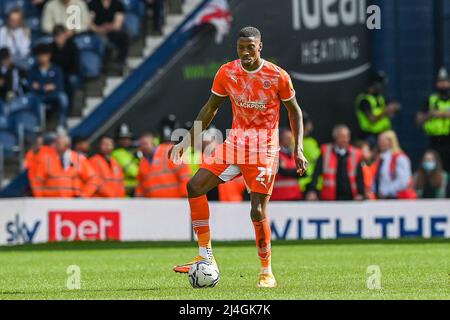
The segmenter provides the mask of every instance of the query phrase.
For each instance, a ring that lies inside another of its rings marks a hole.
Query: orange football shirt
[[[232,104],[233,118],[232,127],[225,142],[229,146],[239,149],[245,148],[251,152],[275,152],[279,150],[279,143],[278,134],[280,101],[289,101],[296,95],[290,77],[286,71],[272,63],[264,60],[259,68],[253,71],[247,71],[242,67],[240,59],[221,65],[215,77],[212,88],[212,93],[222,97],[229,96]]]

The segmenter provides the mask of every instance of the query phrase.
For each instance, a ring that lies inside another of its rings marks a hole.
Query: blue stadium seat
[[[0,143],[3,147],[4,155],[7,157],[14,157],[19,150],[18,136],[15,133],[11,128],[11,124],[7,117],[0,116]]]
[[[79,35],[74,38],[74,41],[80,51],[80,56],[81,72],[83,77],[88,78],[94,78],[100,76],[102,71],[102,62],[105,51],[105,44],[102,39],[95,35],[87,34],[82,34],[84,35]]]
[[[26,18],[25,22],[27,26],[31,31],[34,34],[40,34],[41,32],[41,22],[40,17],[33,16],[31,17]]]
[[[28,136],[34,136],[41,131],[39,116],[30,109],[25,109],[10,114],[9,118],[15,130],[18,130],[20,124],[23,126],[25,135]]]
[[[39,35],[41,36],[32,37],[32,42],[31,46],[34,47],[41,44],[49,44],[53,42],[53,37],[49,35]]]
[[[40,13],[38,8],[34,5],[33,5],[31,0],[26,0],[24,9],[27,17],[40,17]]]
[[[24,0],[2,0],[2,5],[3,15],[5,16],[13,9],[18,7],[25,11],[26,7],[26,1]]]
[[[133,13],[139,16],[143,15],[145,6],[141,0],[121,0],[125,8],[125,11],[131,13]]]
[[[130,36],[134,39],[139,37],[140,33],[141,22],[139,17],[135,14],[131,13],[127,13],[125,19],[125,26]]]
[[[94,78],[99,77],[102,73],[102,58],[97,54],[93,52],[87,51],[81,51],[80,54],[81,73],[82,77],[87,78]]]
[[[40,103],[37,97],[31,96],[22,96],[24,97],[19,97],[13,100],[9,103],[9,118],[14,129],[18,129],[19,125],[22,124],[24,128],[25,134],[28,136],[33,136],[40,131],[41,125],[41,114],[39,111]]]
[[[83,34],[75,36],[74,41],[80,51],[91,51],[96,53],[101,56],[103,56],[105,52],[105,44],[101,38],[93,34]]]
[[[5,116],[7,115],[7,111],[6,104],[3,100],[0,100],[0,116]]]
[[[23,97],[18,97],[12,100],[8,103],[9,107],[9,113],[10,113],[26,109],[30,109],[29,100],[30,99],[26,96],[21,96]]]

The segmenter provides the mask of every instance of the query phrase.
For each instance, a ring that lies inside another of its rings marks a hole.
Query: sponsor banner
[[[121,240],[120,233],[120,213],[117,211],[68,211],[61,210],[57,211],[49,211],[49,225],[48,229],[49,233],[49,241],[75,241],[98,240]]]
[[[426,238],[435,237],[450,237],[450,201],[395,201],[393,202],[336,203],[304,203],[300,204],[288,203],[270,203],[269,210],[273,239],[282,240],[324,239],[359,238],[370,239],[420,237]],[[249,219],[249,207],[241,205],[225,205],[219,204],[210,206],[213,213],[212,232],[216,240],[236,240],[253,239],[254,231]]]
[[[27,243],[37,243],[53,241],[104,240],[139,241],[149,240],[162,241],[166,240],[177,241],[185,241],[191,239],[191,232],[188,202],[183,200],[176,201],[127,199],[121,200],[103,200],[79,199],[75,200],[37,199],[28,199],[24,198],[15,200],[0,200],[0,245],[13,245]]]
[[[0,200],[0,245],[11,245],[52,241],[82,241],[105,240],[134,241],[189,241],[192,236],[188,202],[184,200],[143,200],[139,199],[115,200],[64,200],[18,199],[18,200]],[[423,238],[440,237],[450,238],[450,200],[436,201],[409,201],[334,203],[270,203],[269,208],[273,239],[278,240],[361,238],[369,239],[419,237]],[[213,240],[254,240],[254,232],[250,219],[250,203],[229,204],[225,203],[211,203],[211,227]]]

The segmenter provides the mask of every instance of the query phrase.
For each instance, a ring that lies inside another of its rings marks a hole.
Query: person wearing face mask
[[[369,85],[366,91],[357,96],[355,104],[357,117],[360,129],[360,139],[369,141],[371,147],[375,147],[378,135],[392,128],[391,119],[400,109],[400,104],[397,102],[387,102],[384,95],[384,91],[387,81],[387,77],[383,71],[372,73],[369,79]]]
[[[445,198],[446,196],[446,191],[448,183],[448,174],[443,170],[441,158],[437,152],[433,150],[428,150],[424,155],[422,159],[421,165],[415,175],[415,189],[419,197],[424,199]]]
[[[446,171],[450,171],[450,79],[447,71],[444,67],[439,72],[436,84],[437,92],[431,95],[430,96],[424,105],[422,112],[418,113],[417,118],[417,123],[423,126],[425,133],[428,137],[429,143],[428,148],[437,151],[442,159],[444,168]]]
[[[350,144],[351,136],[350,129],[344,125],[336,125],[333,130],[334,143],[321,145],[321,155],[317,161],[312,181],[307,188],[306,200],[311,201],[321,200],[328,201],[341,201],[364,200],[365,190],[363,172],[361,163],[362,159],[362,153],[360,149],[354,147]],[[321,176],[324,183],[320,191],[319,182]]]

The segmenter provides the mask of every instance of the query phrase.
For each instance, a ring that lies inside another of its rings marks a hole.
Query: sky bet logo
[[[36,221],[35,223],[27,224],[26,222],[22,222],[19,214],[16,214],[13,220],[6,223],[6,232],[8,236],[7,240],[8,244],[32,243],[35,236],[41,224],[41,221]]]

